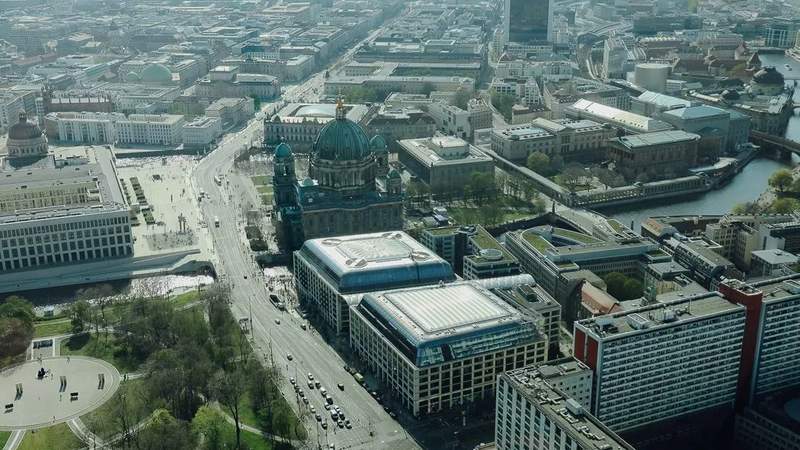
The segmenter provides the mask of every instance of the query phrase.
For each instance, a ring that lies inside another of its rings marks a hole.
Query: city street
[[[200,206],[206,223],[211,225],[217,216],[220,220],[220,227],[209,225],[205,230],[213,244],[214,262],[220,281],[230,287],[233,301],[232,310],[237,318],[252,318],[252,329],[255,347],[267,360],[271,358],[285,377],[280,387],[284,395],[299,412],[305,408],[289,382],[289,377],[294,377],[304,390],[309,401],[328,423],[328,430],[323,430],[312,414],[305,414],[305,423],[309,432],[309,444],[312,449],[334,443],[336,448],[393,449],[414,449],[419,447],[364,389],[356,384],[352,376],[344,370],[345,361],[309,326],[305,331],[300,327],[305,321],[293,312],[281,312],[269,302],[265,279],[249,250],[244,232],[244,219],[239,204],[251,202],[251,195],[241,191],[247,185],[237,180],[230,184],[223,180],[221,187],[215,183],[214,178],[218,174],[225,180],[232,174],[235,156],[249,147],[254,135],[263,132],[258,114],[244,128],[225,137],[216,150],[204,158],[195,168],[192,174],[192,184],[196,197],[202,190],[206,196]],[[324,408],[324,400],[317,389],[307,389],[308,372],[321,382],[352,423],[352,429],[338,428]],[[286,101],[309,99],[315,92],[322,93],[324,81],[324,70],[302,83],[285,89],[282,97]],[[361,44],[360,42],[338,59],[334,67],[348,61]],[[262,112],[273,113],[280,102],[262,105]],[[372,39],[380,31],[376,31],[361,42]],[[344,392],[337,388],[338,382],[344,384]],[[292,360],[288,361],[287,354],[292,354]]]

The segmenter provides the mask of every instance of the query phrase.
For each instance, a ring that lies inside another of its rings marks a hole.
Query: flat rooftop
[[[515,126],[499,130],[492,131],[505,139],[516,140],[525,140],[549,138],[554,138],[554,135],[542,128],[529,124],[527,125]]]
[[[522,315],[510,305],[478,284],[467,281],[461,281],[437,286],[425,286],[393,291],[365,294],[362,301],[388,322],[414,346],[418,346],[429,341],[483,332],[506,324],[521,323]]]
[[[602,240],[589,235],[561,228],[546,226],[541,226],[522,231],[520,237],[527,243],[551,260],[564,262],[569,261],[579,262],[608,257],[630,256],[644,254],[659,247],[656,243],[644,238],[626,239],[620,241],[610,240]],[[552,241],[554,237],[568,245],[555,245]]]
[[[55,154],[50,154],[32,166],[22,166],[15,169],[6,164],[0,166],[0,190],[4,191],[45,189],[49,187],[56,189],[70,185],[82,185],[87,187],[87,199],[85,204],[59,205],[34,209],[18,210],[12,213],[0,213],[0,224],[18,223],[22,222],[59,217],[67,217],[97,214],[102,212],[127,209],[127,205],[118,180],[114,156],[110,150],[104,147],[71,147],[57,149]]]
[[[435,136],[431,138],[407,139],[399,141],[399,144],[415,159],[421,164],[429,167],[451,165],[465,164],[481,162],[492,162],[493,160],[478,148],[461,139],[448,136]]]
[[[609,121],[621,126],[636,130],[641,132],[645,132],[669,130],[674,127],[665,122],[598,103],[583,99],[580,99],[567,109],[581,114],[585,114],[592,118]]]
[[[455,277],[449,264],[429,249],[402,231],[324,238],[308,240],[296,253],[311,260],[316,265],[338,286],[341,292],[362,292],[427,283],[436,283],[440,281],[453,281]]]
[[[627,148],[632,149],[638,149],[653,146],[700,140],[700,136],[696,134],[687,132],[680,130],[669,130],[656,132],[639,134],[620,137],[615,140]]]
[[[749,286],[762,292],[763,294],[763,303],[779,302],[792,299],[796,299],[800,297],[800,274],[769,280],[749,284]]]
[[[530,367],[507,372],[500,375],[507,380],[514,389],[522,395],[548,418],[552,422],[573,439],[581,448],[590,449],[617,450],[634,450],[634,448],[588,412],[575,400],[568,397],[562,392],[549,384],[536,367]]]
[[[332,120],[335,116],[336,104],[332,103],[290,103],[281,109],[277,114],[282,123],[301,123],[311,121],[322,123]],[[347,118],[358,123],[365,117],[369,110],[368,106],[361,104],[345,104]]]
[[[680,299],[666,303],[655,304],[608,315],[582,320],[575,322],[586,328],[597,339],[602,340],[630,334],[643,333],[650,329],[671,327],[698,319],[738,312],[744,313],[744,306],[730,302],[715,292]]]

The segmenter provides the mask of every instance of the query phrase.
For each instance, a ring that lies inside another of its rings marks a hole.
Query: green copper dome
[[[370,155],[370,147],[368,138],[362,128],[354,122],[348,119],[341,117],[335,119],[328,122],[320,131],[313,146],[314,152],[318,158],[326,160],[344,161],[353,160],[361,160]]]
[[[386,143],[383,137],[379,134],[374,136],[370,141],[370,146],[373,151],[377,153],[380,152],[384,152],[384,153],[388,151]]]
[[[281,143],[276,147],[275,152],[275,157],[288,157],[292,156],[292,151],[289,145],[285,143]]]

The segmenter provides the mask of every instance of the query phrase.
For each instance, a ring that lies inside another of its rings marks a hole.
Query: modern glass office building
[[[296,288],[301,303],[312,307],[325,323],[341,334],[345,334],[349,326],[349,305],[357,303],[363,293],[391,289],[451,282],[456,278],[449,263],[405,233],[397,231],[307,240],[299,251],[294,252],[294,268]]]
[[[459,406],[480,399],[493,398],[496,374],[546,360],[547,339],[520,312],[475,281],[459,281],[452,283],[365,294],[359,304],[351,307],[350,342],[355,353],[413,415],[424,415]]]
[[[553,0],[506,0],[505,7],[508,40],[511,42],[522,43],[544,42],[552,41]]]

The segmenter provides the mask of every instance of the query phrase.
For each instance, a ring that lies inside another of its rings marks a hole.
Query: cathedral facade
[[[288,144],[282,143],[277,146],[274,153],[273,194],[275,222],[279,238],[288,248],[298,249],[306,239],[385,231],[399,230],[403,228],[402,184],[400,174],[388,166],[388,148],[382,137],[376,136],[369,140],[361,126],[346,118],[346,108],[340,101],[337,105],[335,119],[327,123],[320,131],[313,145],[309,163],[308,177],[298,181],[295,171],[294,155]]]

